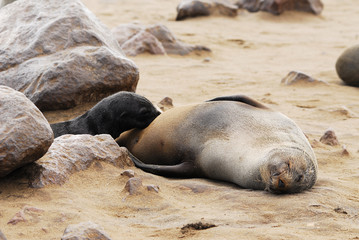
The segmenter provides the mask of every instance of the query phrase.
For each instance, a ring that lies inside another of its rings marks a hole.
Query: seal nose
[[[278,188],[284,188],[285,187],[285,183],[280,179],[278,181]]]

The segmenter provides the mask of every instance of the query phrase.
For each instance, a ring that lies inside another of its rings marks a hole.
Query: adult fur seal
[[[276,193],[291,193],[300,192],[313,186],[316,181],[317,171],[317,162],[313,151],[306,137],[297,125],[290,119],[281,113],[271,110],[255,100],[242,95],[216,98],[204,103],[174,108],[163,113],[158,117],[144,130],[135,129],[122,133],[117,141],[120,146],[125,146],[135,156],[133,160],[136,166],[148,172],[169,177],[204,177],[232,182],[244,188],[266,190]]]
[[[109,134],[114,138],[118,137],[124,131],[134,128],[139,128],[141,129],[147,127],[160,113],[149,100],[144,97],[134,93],[122,91],[124,92],[119,92],[103,99],[99,102],[91,109],[84,114],[72,120],[53,124],[50,125],[54,133],[55,138],[65,134],[89,134],[93,135],[100,134]]]

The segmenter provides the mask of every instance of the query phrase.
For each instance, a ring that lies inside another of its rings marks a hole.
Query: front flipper
[[[267,109],[269,108],[264,105],[251,98],[244,95],[233,95],[231,96],[227,96],[217,97],[213,99],[205,101],[207,102],[216,101],[232,101],[241,102],[250,105],[254,107],[265,109]]]
[[[135,166],[143,170],[143,171],[162,176],[166,177],[177,178],[181,178],[196,177],[196,172],[194,164],[191,162],[185,162],[175,165],[160,165],[146,164],[142,162],[134,156],[129,152],[128,152],[131,159],[134,162]]]

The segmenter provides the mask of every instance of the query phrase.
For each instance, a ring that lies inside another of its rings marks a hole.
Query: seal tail
[[[135,166],[141,169],[146,172],[166,177],[175,178],[182,178],[195,177],[196,175],[195,169],[194,165],[190,162],[183,162],[179,164],[175,165],[162,165],[146,164],[141,161],[128,151],[129,155]]]

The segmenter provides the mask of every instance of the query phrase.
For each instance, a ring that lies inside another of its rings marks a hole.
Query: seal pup
[[[280,113],[272,110],[251,98],[241,95],[216,98],[203,103],[173,108],[163,113],[158,117],[144,130],[135,129],[122,133],[116,142],[121,146],[125,146],[134,155],[132,158],[136,166],[147,172],[169,177],[203,177],[235,183],[241,187],[260,190],[265,190],[275,193],[291,193],[300,192],[313,186],[317,177],[317,161],[314,153],[306,137],[301,130],[291,119]]]
[[[52,124],[50,125],[54,133],[55,138],[65,134],[89,134],[93,135],[100,134],[110,134],[115,139],[123,132],[130,129],[135,128],[141,129],[147,127],[160,113],[150,101],[144,97],[134,93],[122,91],[114,94],[103,99],[92,108],[84,114],[74,119],[68,121]]]

